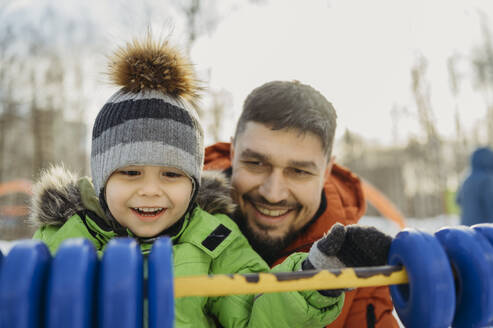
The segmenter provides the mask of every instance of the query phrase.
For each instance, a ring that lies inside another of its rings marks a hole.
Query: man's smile
[[[275,226],[283,226],[287,222],[291,221],[291,219],[297,212],[298,207],[293,207],[267,206],[266,204],[255,202],[249,198],[246,203],[250,205],[250,212],[252,216],[251,219],[259,226],[266,228],[270,226],[271,228]]]
[[[286,214],[291,210],[289,209],[270,209],[259,204],[252,203],[253,206],[257,211],[266,216],[269,216],[274,218],[276,217],[280,217]]]

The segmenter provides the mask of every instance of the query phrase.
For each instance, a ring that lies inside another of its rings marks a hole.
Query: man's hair
[[[330,158],[332,151],[332,147],[335,133],[337,116],[335,110],[330,102],[318,91],[309,85],[303,84],[298,81],[271,81],[253,90],[247,97],[244,103],[242,112],[236,127],[235,140],[245,129],[247,123],[251,121],[269,126],[272,130],[291,129],[298,130],[301,134],[311,132],[320,138],[325,155]]]

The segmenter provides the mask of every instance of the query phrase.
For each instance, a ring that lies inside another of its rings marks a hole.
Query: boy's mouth
[[[152,207],[148,207],[144,208],[130,208],[139,215],[142,216],[150,216],[148,217],[156,216],[160,214],[167,209],[165,208],[160,207],[156,207],[150,208]]]

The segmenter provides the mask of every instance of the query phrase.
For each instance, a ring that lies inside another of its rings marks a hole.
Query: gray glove
[[[373,227],[356,225],[352,225],[344,226],[339,223],[335,223],[331,228],[327,234],[312,245],[307,258],[302,265],[302,270],[319,269],[329,269],[349,267],[360,267],[385,265],[387,262],[388,254],[392,240],[392,237],[384,233]],[[332,290],[330,291],[320,291],[327,296],[338,296],[342,290]]]

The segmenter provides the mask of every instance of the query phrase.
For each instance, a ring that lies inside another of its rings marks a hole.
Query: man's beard
[[[249,242],[252,247],[270,266],[278,259],[282,256],[282,251],[296,239],[300,232],[295,230],[293,226],[290,226],[288,231],[283,237],[273,237],[268,234],[270,227],[266,226],[256,226],[261,229],[261,231],[255,230],[249,223],[246,217],[244,217],[239,209],[238,209],[233,216],[240,229]]]

